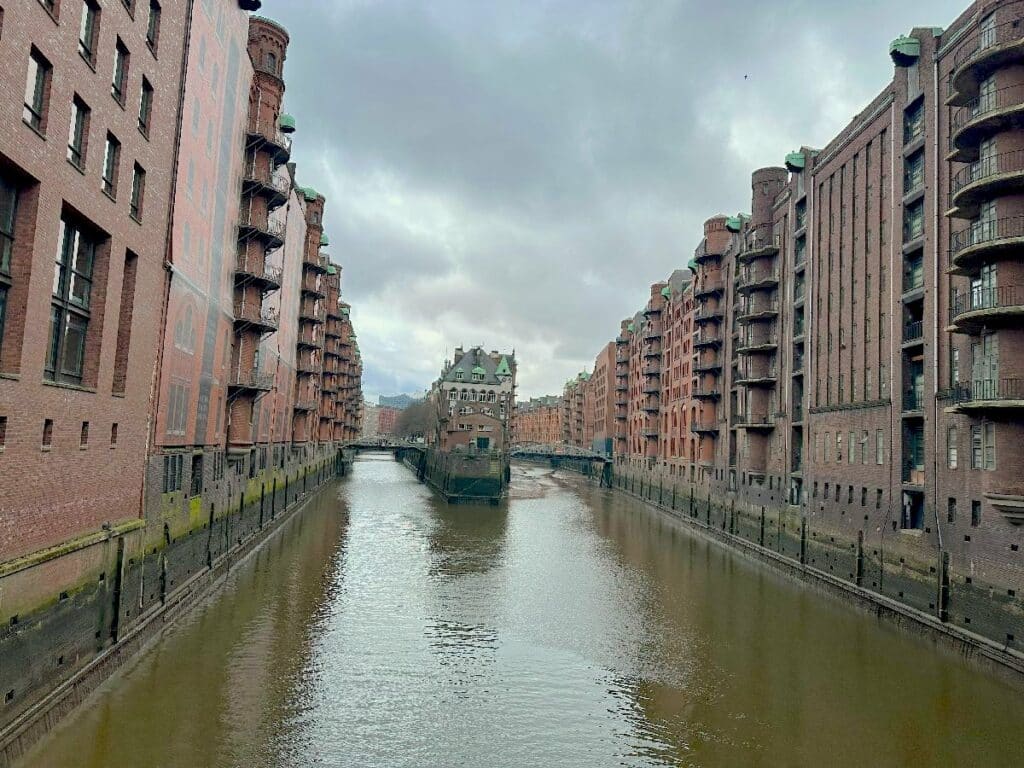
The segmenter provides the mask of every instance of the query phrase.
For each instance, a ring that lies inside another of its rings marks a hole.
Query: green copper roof
[[[804,153],[799,151],[786,154],[785,162],[786,168],[791,172],[796,173],[804,170],[806,163],[806,157]]]
[[[472,370],[472,373],[478,375],[485,375],[486,373],[485,369],[479,366],[475,366]]]
[[[726,229],[731,232],[739,232],[742,226],[742,219],[738,216],[734,216],[726,218]]]
[[[695,259],[691,259],[688,263],[687,265],[690,270],[695,273],[696,273],[697,269],[697,264]]]
[[[293,133],[296,129],[296,123],[295,119],[292,115],[283,113],[279,116],[278,125],[281,131],[285,133]]]
[[[627,327],[628,332],[633,332],[635,331],[635,327],[633,323],[629,323]]]
[[[342,307],[341,310],[342,315],[346,316],[349,315],[349,311],[350,311],[348,307]]]
[[[661,289],[661,295],[667,299],[671,298],[672,292],[671,286],[667,285]]]
[[[506,356],[503,355],[495,371],[495,375],[499,376],[504,375],[511,375],[511,372]]]
[[[317,191],[311,187],[305,187],[301,189],[304,196],[307,201],[314,201],[317,199],[318,195]]]
[[[583,371],[579,374],[579,379],[583,381],[585,381],[589,380],[590,376],[589,372]]]
[[[329,246],[329,240],[326,234],[322,233],[320,240],[320,246]]]
[[[329,265],[327,269],[327,274],[332,275],[338,274],[336,269],[333,265]]]
[[[905,36],[900,36],[891,42],[889,52],[891,58],[896,66],[901,67],[911,66],[920,56],[920,42],[917,38]]]

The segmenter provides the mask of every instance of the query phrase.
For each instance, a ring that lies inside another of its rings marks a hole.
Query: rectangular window
[[[144,135],[148,137],[150,128],[154,90],[147,78],[143,77],[142,80],[139,111],[138,124],[139,129]]]
[[[836,436],[836,463],[842,463],[842,451],[843,445],[842,434],[837,431]]]
[[[120,153],[120,143],[112,134],[108,133],[106,141],[103,167],[102,186],[103,191],[109,196],[116,199],[118,172]]]
[[[992,423],[984,423],[983,428],[984,458],[984,469],[993,471],[996,467],[995,444],[995,425]]]
[[[116,447],[118,440],[118,423],[114,422],[111,426],[110,439],[110,447],[112,448]]]
[[[94,239],[79,226],[62,216],[60,224],[59,249],[55,262],[51,307],[50,340],[45,369],[45,377],[51,381],[82,384],[86,339],[90,315],[90,305],[93,271],[97,245]]]
[[[53,428],[53,419],[45,419],[44,422],[42,438],[42,447],[47,450],[52,446]]]
[[[33,128],[41,133],[45,131],[47,106],[52,68],[50,64],[34,46],[30,53],[24,100],[23,120]]]
[[[7,416],[0,416],[0,450],[3,450],[6,444]]]
[[[924,102],[922,98],[914,107],[907,110],[904,116],[904,145],[908,144],[923,136],[925,128],[925,121]]]
[[[957,503],[955,497],[949,497],[947,500],[947,523],[955,523],[957,515]]]
[[[955,347],[951,349],[950,370],[950,384],[953,388],[960,382],[959,369],[959,349]]]
[[[163,493],[172,493],[181,489],[183,458],[182,454],[164,455]]]
[[[980,525],[981,515],[981,502],[976,500],[972,500],[971,505],[971,527],[977,527]]]
[[[906,159],[904,165],[903,190],[903,194],[908,195],[914,193],[922,187],[924,183],[925,161],[924,149],[921,149]]]
[[[203,456],[201,454],[192,456],[191,478],[190,487],[190,496],[195,497],[201,495],[203,488]]]
[[[146,172],[137,162],[134,166],[130,206],[130,214],[134,219],[141,221],[145,187]]]
[[[84,168],[90,112],[89,108],[76,94],[72,102],[71,117],[69,131],[67,159],[80,169]]]
[[[876,465],[883,465],[885,460],[884,437],[883,429],[877,429],[875,435],[876,447],[875,445],[876,461]]]
[[[947,467],[955,470],[958,466],[958,435],[956,426],[950,426],[947,431]]]
[[[824,463],[831,463],[831,433],[827,431],[824,435]]]
[[[862,433],[861,442],[861,454],[862,464],[865,465],[869,464],[869,432],[865,429]]]
[[[84,0],[81,20],[78,45],[80,54],[91,64],[95,64],[96,50],[96,43],[99,31],[100,9],[94,0]]]
[[[83,421],[81,426],[80,441],[80,447],[85,449],[88,445],[89,435],[89,421]]]
[[[147,28],[146,41],[151,50],[155,53],[157,48],[160,28],[161,6],[156,0],[151,0]]]
[[[848,437],[848,455],[847,457],[849,465],[855,463],[856,443],[856,434],[854,431],[850,431]]]
[[[6,177],[0,175],[0,349],[2,349],[6,316],[7,298],[12,282],[11,271],[11,264],[14,242],[14,232],[17,206],[18,190]]]
[[[983,437],[981,425],[971,425],[971,465],[972,469],[979,469],[983,467],[984,456],[983,445]]]
[[[924,212],[925,214],[924,200],[921,199],[908,206],[904,210],[903,241],[908,242],[916,239],[922,236],[924,232]]]
[[[111,92],[114,99],[123,106],[127,91],[127,82],[129,69],[130,57],[128,50],[119,37],[116,42],[112,80],[112,85]]]

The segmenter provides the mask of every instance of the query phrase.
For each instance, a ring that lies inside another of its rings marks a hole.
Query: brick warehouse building
[[[1024,210],[1024,1],[975,2],[949,29],[918,28],[892,42],[893,80],[823,149],[802,148],[786,156],[785,167],[759,169],[753,175],[750,213],[709,218],[691,264],[693,279],[684,290],[657,282],[642,312],[622,322],[616,342],[616,483],[692,511],[709,523],[936,618],[953,632],[977,633],[1015,655],[1024,637],[1022,534],[1024,499],[1020,447],[1024,433],[1024,378],[1022,356]],[[667,309],[685,297],[689,327]],[[669,342],[668,317],[681,331]],[[690,349],[678,344],[689,333]]]
[[[552,445],[562,442],[562,397],[553,395],[535,398],[517,404],[513,418],[512,439],[514,443],[536,443]]]
[[[324,255],[323,196],[297,185],[289,147],[296,120],[281,112],[287,31],[245,12],[259,3],[209,0],[186,4],[140,0],[105,3],[25,0],[2,10],[0,60],[11,75],[0,84],[0,117],[9,124],[0,135],[0,462],[6,483],[0,483],[0,673],[0,728],[170,600],[200,572],[228,560],[279,511],[330,473],[336,443],[358,436],[361,413],[361,362],[348,304],[341,299],[341,268]]]

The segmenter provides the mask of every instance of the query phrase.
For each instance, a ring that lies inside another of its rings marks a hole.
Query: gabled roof
[[[472,374],[482,377],[476,383],[496,385],[503,382],[499,378],[499,369],[504,362],[505,371],[500,376],[511,375],[511,365],[514,365],[514,357],[505,354],[497,362],[480,347],[475,347],[464,352],[442,375],[442,381],[465,383],[473,383]],[[461,370],[462,378],[457,377]]]

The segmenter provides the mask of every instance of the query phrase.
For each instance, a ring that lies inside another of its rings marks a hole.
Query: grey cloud
[[[887,0],[791,2],[647,0],[505,3],[470,0],[423,3],[338,0],[266,0],[263,11],[289,29],[292,41],[286,65],[288,109],[300,120],[295,152],[301,183],[314,185],[329,197],[326,218],[334,257],[344,265],[345,296],[356,306],[369,392],[423,388],[435,373],[441,359],[417,360],[462,342],[519,348],[523,395],[556,391],[569,375],[585,366],[647,297],[649,285],[687,262],[707,216],[749,206],[749,173],[759,165],[774,164],[799,144],[824,144],[891,76],[887,41],[914,26],[950,23],[965,2],[949,0],[894,4]],[[416,328],[416,340],[395,338]],[[424,337],[438,349],[423,349]]]

